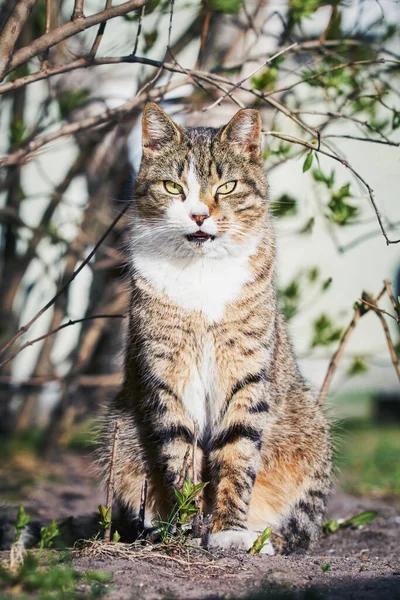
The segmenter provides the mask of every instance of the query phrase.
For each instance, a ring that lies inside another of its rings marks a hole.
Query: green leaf
[[[347,372],[347,374],[351,377],[363,374],[364,373],[368,370],[367,364],[363,358],[359,356],[355,356]]]
[[[315,283],[316,282],[318,278],[320,273],[319,268],[315,266],[309,269],[307,274],[309,282],[311,283]]]
[[[330,569],[331,565],[329,562],[324,562],[326,563],[321,563],[321,569],[323,573],[325,573]]]
[[[112,580],[113,574],[111,573],[99,570],[95,570],[91,571],[87,571],[85,574],[85,577],[88,581],[92,581],[102,583],[108,583]]]
[[[243,4],[243,0],[207,0],[206,5],[212,10],[216,12],[228,13],[229,14],[234,14],[238,12]]]
[[[272,529],[268,526],[256,539],[248,553],[253,554],[251,555],[259,554],[263,548],[267,543],[272,534]]]
[[[120,541],[121,537],[118,531],[114,531],[112,538],[112,542],[116,543]]]
[[[315,218],[313,217],[311,217],[300,230],[299,233],[302,234],[311,234],[313,230],[315,222]]]
[[[52,520],[48,526],[42,526],[40,530],[40,548],[48,548],[52,546],[54,538],[56,538],[60,533],[56,521]]]
[[[254,89],[261,91],[269,91],[274,89],[277,80],[278,70],[275,66],[267,68],[258,75],[256,75],[251,78],[251,82]]]
[[[322,287],[322,291],[325,291],[329,289],[330,288],[334,278],[330,277],[323,282]]]
[[[31,518],[25,511],[24,507],[20,506],[18,510],[15,526],[16,529],[15,542],[18,542],[19,539],[23,529],[24,529],[26,525],[30,522]]]
[[[328,316],[323,314],[315,320],[313,324],[313,330],[312,347],[323,346],[328,346],[337,341],[341,339],[342,333],[342,328],[336,327]]]
[[[90,90],[85,88],[77,89],[70,89],[62,91],[58,96],[57,100],[58,100],[60,115],[61,119],[67,119],[74,110],[78,108],[89,98],[90,94]]]
[[[313,160],[313,152],[314,151],[310,150],[307,155],[303,164],[303,173],[308,171],[311,168]]]
[[[289,216],[293,216],[297,214],[297,203],[296,199],[289,195],[284,194],[276,200],[271,203],[271,212],[273,216],[279,218]]]
[[[325,535],[329,535],[337,531],[340,527],[340,526],[337,520],[328,520],[327,522],[323,524],[322,528]]]
[[[344,528],[352,526],[359,526],[370,523],[375,519],[378,514],[378,511],[365,511],[357,515],[350,518],[341,524],[341,527]]]

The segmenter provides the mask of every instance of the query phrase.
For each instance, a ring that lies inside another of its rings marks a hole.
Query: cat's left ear
[[[244,152],[249,154],[253,160],[259,160],[261,157],[261,119],[259,111],[252,109],[240,109],[234,116],[227,125],[222,128],[220,135],[220,141],[231,143],[238,152]]]
[[[144,154],[152,156],[163,149],[164,146],[172,143],[179,144],[181,141],[182,131],[159,106],[152,102],[145,104],[142,121],[142,145]]]

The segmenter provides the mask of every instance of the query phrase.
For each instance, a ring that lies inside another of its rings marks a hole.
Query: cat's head
[[[162,109],[153,103],[148,103],[144,110],[142,125],[143,153],[141,167],[135,185],[135,205],[133,231],[133,240],[142,250],[182,257],[197,255],[215,257],[238,255],[258,239],[265,226],[267,211],[267,186],[263,169],[260,144],[261,124],[259,112],[251,109],[240,109],[228,124],[218,129],[206,128],[184,128],[174,123]]]

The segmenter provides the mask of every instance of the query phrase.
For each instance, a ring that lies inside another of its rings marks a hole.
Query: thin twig
[[[397,315],[397,323],[400,324],[400,307],[398,303],[396,301],[391,288],[391,282],[388,280],[384,280],[384,283],[386,290],[388,296]]]
[[[118,441],[120,426],[118,419],[115,423],[113,441],[112,453],[109,470],[109,475],[107,489],[106,504],[106,508],[111,516],[113,503],[114,489],[115,465],[117,453]],[[111,536],[111,526],[104,530],[104,541],[109,543]]]
[[[353,317],[345,331],[340,341],[338,348],[331,358],[324,380],[317,398],[317,403],[321,405],[324,401],[329,390],[332,379],[335,373],[346,346],[360,318],[370,310],[369,308],[363,308],[360,304],[356,304]],[[378,295],[375,301],[376,304],[385,292],[385,286]]]
[[[125,15],[135,9],[143,6],[146,0],[128,0],[128,1],[84,18],[78,18],[63,24],[49,32],[41,36],[26,46],[16,51],[13,57],[9,63],[4,73],[7,74],[11,72],[34,57],[40,54],[61,42],[89,28],[114,18]],[[29,0],[28,4],[33,2],[33,0]]]
[[[236,89],[240,87],[249,79],[253,76],[260,70],[266,66],[278,57],[294,48],[297,44],[297,42],[281,50],[269,58],[263,63],[255,69],[244,78],[238,82],[230,89],[229,94],[230,94]],[[203,111],[208,111],[220,104],[228,95],[226,94],[217,99],[214,103],[209,106],[204,108]]]
[[[84,4],[84,0],[75,0],[74,4],[74,8],[72,16],[72,20],[74,21],[78,19],[84,18],[84,9],[83,11]]]
[[[147,498],[148,482],[147,477],[145,477],[142,486],[140,503],[139,512],[139,520],[138,524],[139,534],[143,533],[145,529],[145,524],[146,506]]]
[[[98,319],[117,318],[125,318],[125,315],[119,314],[114,315],[112,314],[100,314],[98,315],[94,315],[79,319],[71,320],[71,319],[67,322],[47,333],[34,339],[28,341],[24,344],[15,352],[0,363],[0,368],[11,361],[21,352],[28,347],[49,337],[70,326],[81,323],[87,321]]]
[[[132,53],[133,56],[135,56],[137,51],[140,37],[142,29],[143,17],[144,19],[146,4],[144,4],[142,8],[140,16],[138,21],[137,34],[136,32],[135,44]]]
[[[107,22],[107,21],[102,22],[100,25],[91,49],[89,53],[89,56],[93,57],[95,56],[100,45],[101,41],[103,37]],[[105,10],[109,9],[110,8],[112,4],[112,0],[106,0]]]
[[[18,0],[10,16],[4,26],[0,34],[0,81],[2,80],[8,69],[13,56],[15,45],[26,22],[32,10],[36,3],[36,0]]]
[[[382,325],[389,350],[392,362],[399,380],[400,382],[400,366],[397,357],[393,342],[391,338],[388,326],[385,319],[376,305],[376,301],[373,300],[370,296],[366,295],[369,303],[372,307],[371,310],[373,310],[379,319]],[[386,291],[386,285],[385,288]]]
[[[16,340],[29,330],[34,323],[47,311],[66,290],[72,282],[94,256],[100,246],[129,208],[129,204],[127,203],[115,218],[95,245],[94,247],[85,259],[73,273],[69,279],[47,303],[47,304],[38,311],[30,321],[20,328],[18,332],[14,335],[4,347],[0,349],[0,356],[10,348]],[[0,364],[0,367],[4,365],[6,361]]]
[[[388,316],[397,322],[398,322],[396,317],[389,313],[385,310],[378,307],[374,304],[364,299],[359,298],[357,302],[361,302],[371,308],[375,311]]]

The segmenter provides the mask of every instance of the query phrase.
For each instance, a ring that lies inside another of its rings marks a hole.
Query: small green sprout
[[[323,562],[325,563],[321,563],[321,569],[323,573],[325,573],[329,570],[331,566],[330,562]]]
[[[101,504],[98,507],[99,512],[100,516],[99,524],[105,529],[103,530],[108,530],[111,526],[111,508],[108,508]]]
[[[272,529],[268,526],[256,539],[248,553],[253,554],[251,555],[259,554],[267,543],[272,534]]]
[[[19,541],[21,534],[26,525],[30,522],[31,518],[30,517],[25,511],[24,507],[20,506],[18,510],[17,517],[15,525],[16,530],[15,541],[16,544]]]

